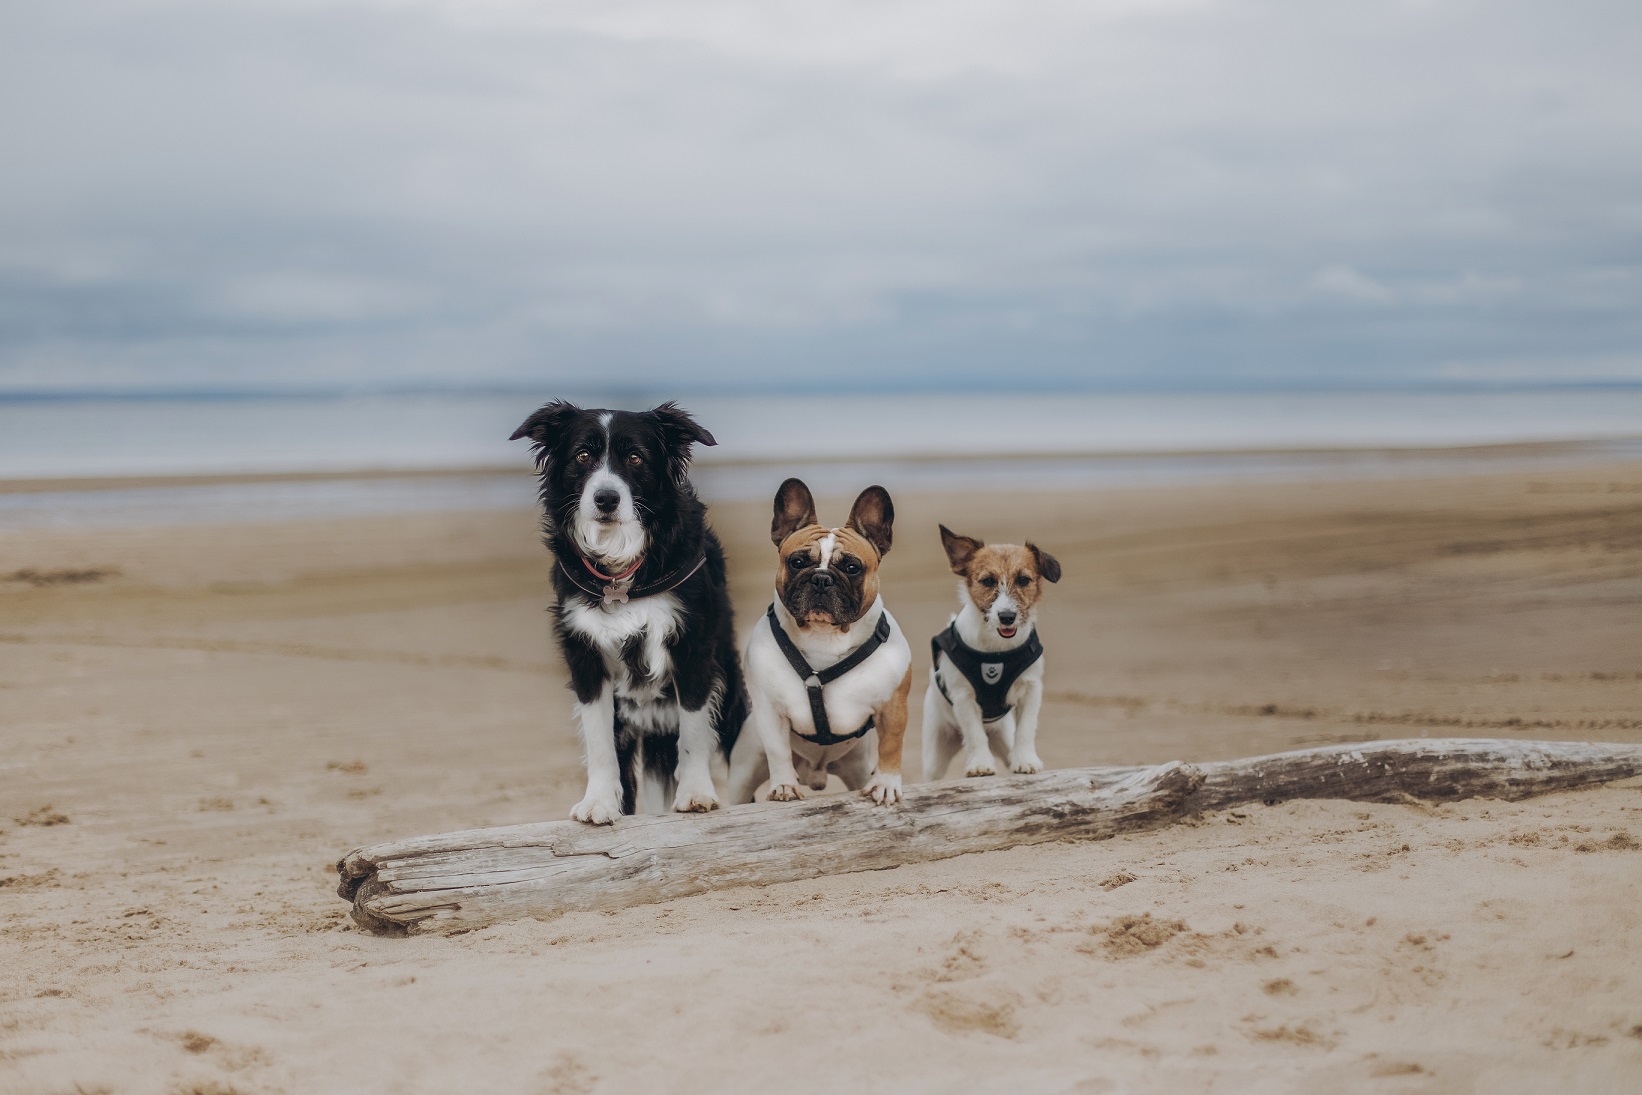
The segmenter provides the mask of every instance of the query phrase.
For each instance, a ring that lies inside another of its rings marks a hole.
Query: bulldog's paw
[[[673,806],[674,812],[694,812],[703,813],[718,809],[721,805],[714,789],[710,786],[693,789],[681,786],[676,794]]]
[[[970,777],[983,777],[995,775],[995,768],[990,754],[985,756],[972,757],[965,760],[965,776]]]
[[[899,803],[903,800],[902,787],[902,776],[898,773],[880,773],[874,775],[861,792],[863,796],[871,798],[877,805],[891,805]]]
[[[796,782],[787,783],[772,783],[768,796],[768,801],[794,801],[801,800],[804,796]]]
[[[1040,772],[1044,766],[1043,761],[1035,753],[1019,756],[1011,759],[1010,766],[1012,771],[1019,774],[1032,774]]]
[[[570,815],[573,820],[596,825],[609,825],[622,814],[620,800],[600,795],[589,795],[571,809]]]

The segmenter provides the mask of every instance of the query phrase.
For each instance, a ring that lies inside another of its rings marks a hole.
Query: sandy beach
[[[1512,803],[1477,801],[1438,806],[1303,802],[1249,808],[1106,843],[1045,846],[434,938],[382,939],[355,932],[335,891],[335,859],[354,846],[424,833],[563,817],[582,789],[568,691],[547,627],[548,567],[531,512],[521,510],[180,527],[0,531],[0,1092],[94,1093],[926,1091],[931,1092],[1635,1092],[1642,1084],[1642,781]],[[887,601],[915,642],[943,625],[955,602],[935,523],[992,540],[1035,539],[1065,566],[1041,620],[1049,672],[1040,750],[1051,767],[1225,758],[1361,739],[1454,736],[1642,742],[1642,463],[1489,474],[1036,493],[897,494],[897,543],[883,570]],[[765,503],[715,504],[743,628],[767,605],[774,561]],[[927,655],[915,659],[910,757],[915,757]],[[821,516],[841,521],[848,502],[832,498]]]

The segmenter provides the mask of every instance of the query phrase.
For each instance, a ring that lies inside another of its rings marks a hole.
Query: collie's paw
[[[794,801],[801,800],[804,796],[797,783],[780,783],[771,785],[768,796],[768,801]]]
[[[872,799],[877,805],[892,805],[903,801],[902,786],[902,776],[898,773],[876,773],[860,793]]]
[[[1010,759],[1010,765],[1012,772],[1020,774],[1033,774],[1042,771],[1044,765],[1041,759],[1035,753]]]
[[[693,790],[681,786],[672,805],[675,812],[694,812],[705,813],[719,808],[720,803],[715,791],[710,786]]]
[[[620,800],[590,795],[571,809],[570,815],[573,820],[596,825],[609,825],[622,814]]]
[[[995,775],[995,768],[991,758],[988,756],[983,758],[979,757],[966,760],[965,765],[965,776],[970,777],[983,777]]]

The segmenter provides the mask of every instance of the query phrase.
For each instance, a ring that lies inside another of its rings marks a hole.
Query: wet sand
[[[1642,1067],[1642,788],[1631,784],[1528,801],[1425,807],[1300,802],[1211,816],[1193,825],[1096,844],[1041,847],[431,939],[377,939],[351,930],[331,865],[348,847],[418,833],[562,817],[582,788],[566,689],[547,631],[548,565],[528,511],[147,529],[16,530],[0,533],[0,1014],[0,1089],[8,1092],[659,1091],[892,1089],[935,1091],[1635,1091]],[[1437,478],[1019,494],[897,494],[897,544],[884,569],[890,607],[915,639],[941,627],[954,602],[934,524],[991,539],[1036,539],[1065,565],[1043,611],[1049,687],[1039,748],[1050,766],[1221,758],[1367,738],[1466,736],[1642,741],[1642,464]],[[716,504],[744,627],[767,603],[774,557],[764,504]],[[915,658],[912,758],[927,662]],[[842,520],[848,499],[829,500],[822,517]]]

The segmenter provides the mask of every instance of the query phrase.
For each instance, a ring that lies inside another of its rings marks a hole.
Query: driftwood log
[[[705,815],[628,816],[605,828],[561,820],[420,837],[352,851],[338,864],[340,891],[361,928],[382,933],[465,931],[512,918],[551,918],[569,910],[603,910],[657,902],[735,885],[776,883],[833,874],[878,870],[976,852],[1055,841],[1090,840],[1159,827],[1194,814],[1245,804],[1307,798],[1381,802],[1448,801],[1474,797],[1516,799],[1642,775],[1642,745],[1423,738],[1336,746],[1223,762],[1064,770],[1035,775],[911,785],[901,808],[881,808],[854,796],[733,807]]]

